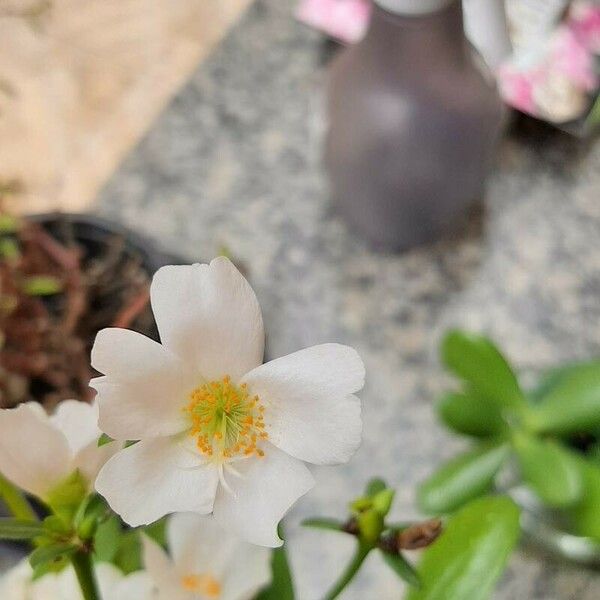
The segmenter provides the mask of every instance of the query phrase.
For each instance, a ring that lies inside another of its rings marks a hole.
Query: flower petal
[[[12,409],[0,410],[0,472],[15,484],[30,493],[42,498],[54,487],[70,474],[71,467],[71,453],[66,439],[62,432],[53,426],[48,417],[37,408],[27,403]]]
[[[244,600],[256,597],[258,592],[271,581],[271,551],[267,548],[260,547],[240,542],[230,560],[230,564],[236,566],[227,570],[222,585],[220,600]]]
[[[181,587],[180,576],[170,558],[160,546],[146,535],[142,535],[143,553],[143,560],[146,570],[157,587],[159,600],[189,600],[189,594]]]
[[[167,372],[177,367],[178,359],[166,348],[159,343],[135,331],[119,328],[105,328],[97,333],[91,353],[91,363],[96,370],[119,381],[135,381],[147,377],[156,371]]]
[[[211,466],[198,467],[198,458],[182,447],[179,438],[173,437],[141,441],[119,452],[108,461],[101,470],[96,480],[96,490],[107,500],[111,507],[128,524],[134,526],[145,525],[153,522],[165,515],[174,512],[197,512],[203,514],[210,513],[212,509],[218,480],[218,472]]]
[[[214,506],[214,517],[224,529],[234,533],[250,543],[262,546],[277,547],[283,544],[277,533],[277,525],[291,506],[314,486],[315,482],[310,472],[303,463],[287,455],[268,443],[265,447],[265,456],[235,463],[236,468],[241,472],[241,477],[228,476],[227,481],[231,491],[219,486]]]
[[[352,395],[363,387],[365,372],[363,362],[353,348],[337,344],[324,344],[305,349],[262,365],[246,375],[242,381],[247,383],[252,394],[257,394],[266,407],[265,420],[270,442],[292,456],[314,464],[324,465],[346,463],[360,446],[362,427],[360,400]]]
[[[210,265],[174,266],[163,267],[154,276],[151,288],[152,306],[163,344],[183,359],[195,365],[206,379],[217,379],[228,374],[235,381],[262,362],[264,350],[264,333],[261,310],[254,292],[246,280],[229,260],[224,257],[213,259]]]
[[[72,400],[60,402],[56,411],[50,418],[51,423],[65,435],[70,448],[72,456],[72,469],[77,468],[86,478],[92,488],[96,477],[100,469],[107,460],[121,448],[122,444],[114,442],[99,447],[98,442],[101,432],[98,426],[98,403],[89,404]]]
[[[93,441],[80,451],[74,458],[73,468],[77,468],[89,483],[91,489],[94,488],[95,481],[100,470],[107,461],[122,448],[123,444],[120,442],[112,442],[99,447],[97,441]]]
[[[92,365],[107,376],[92,380],[90,384],[97,391],[100,410],[100,429],[113,438],[123,440],[167,436],[183,431],[186,425],[181,408],[186,404],[188,394],[199,383],[181,361],[161,345],[144,336],[128,330],[114,328],[102,330],[97,336],[92,353]]]
[[[182,410],[186,403],[187,396],[193,387],[180,385],[171,386],[169,381],[150,380],[139,384],[131,383],[115,383],[109,378],[100,377],[91,381],[89,385],[96,390],[99,409],[99,428],[115,440],[136,440],[170,436],[183,431],[189,426]]]
[[[50,422],[59,430],[63,433],[66,438],[73,455],[75,455],[82,450],[92,442],[96,442],[101,434],[98,425],[98,408],[95,402],[92,405],[74,400],[66,400],[59,404],[54,414],[50,416]]]
[[[225,570],[230,559],[241,541],[222,528],[211,515],[203,516],[193,513],[178,513],[171,516],[167,525],[167,537],[170,553],[178,571],[182,576],[201,573],[209,573],[220,578]]]
[[[26,558],[6,572],[0,575],[0,598],[3,600],[23,600],[29,598],[31,592],[33,571]]]
[[[126,576],[117,568],[113,565],[108,563],[98,563],[95,568],[100,591],[101,597],[112,600],[149,600],[153,597],[154,586],[151,578],[145,571],[137,571]]]

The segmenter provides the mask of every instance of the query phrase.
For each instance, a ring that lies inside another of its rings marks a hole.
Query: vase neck
[[[415,59],[415,69],[427,62],[431,67],[440,66],[464,58],[470,50],[464,31],[462,6],[460,1],[453,0],[441,9],[435,12],[422,15],[402,15],[391,12],[374,3],[370,25],[364,41],[366,45],[379,49],[383,52],[409,60]]]
[[[390,13],[406,16],[424,15],[436,12],[444,8],[454,0],[374,0],[374,3]]]

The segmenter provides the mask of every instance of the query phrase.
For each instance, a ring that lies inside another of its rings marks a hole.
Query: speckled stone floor
[[[302,530],[297,523],[306,515],[344,515],[346,501],[360,490],[370,475],[383,474],[398,490],[395,512],[397,517],[415,516],[414,487],[444,457],[461,447],[462,441],[451,437],[435,423],[432,406],[445,381],[435,351],[441,334],[449,325],[463,325],[491,333],[528,375],[559,361],[600,354],[600,143],[581,144],[561,134],[540,130],[512,135],[503,143],[481,214],[474,216],[461,232],[442,242],[398,256],[376,254],[354,237],[330,211],[320,157],[323,128],[323,49],[319,36],[293,21],[291,0],[259,0],[223,44],[199,70],[102,193],[97,208],[102,215],[122,221],[157,238],[166,247],[200,261],[213,257],[223,243],[244,261],[262,303],[268,328],[270,354],[275,357],[321,341],[338,341],[355,345],[366,361],[368,377],[364,394],[364,444],[353,461],[343,468],[315,470],[319,485],[296,506],[288,520],[289,546],[297,575],[300,600],[317,600],[350,555],[351,547],[345,537]],[[494,598],[501,600],[595,600],[600,597],[600,575],[521,551],[514,556]],[[401,597],[401,583],[373,556],[344,599],[383,600]]]

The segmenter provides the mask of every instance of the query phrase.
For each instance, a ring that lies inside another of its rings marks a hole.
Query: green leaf
[[[88,485],[87,481],[80,471],[76,470],[63,481],[49,492],[46,499],[47,504],[57,513],[66,517],[69,516],[73,518],[77,512],[78,508],[88,495]]]
[[[311,528],[320,529],[330,530],[334,531],[343,532],[344,530],[344,522],[340,520],[331,518],[310,518],[302,521],[302,526]]]
[[[93,517],[99,520],[102,520],[110,514],[110,510],[104,498],[98,494],[93,494],[88,497],[87,501],[84,501],[83,507],[83,513],[79,516],[87,518]]]
[[[585,124],[585,130],[591,130],[600,123],[600,96],[598,96],[595,101],[586,119]]]
[[[424,512],[434,514],[439,514],[451,512],[468,501],[489,491],[494,481],[495,476],[509,455],[510,447],[508,443],[484,444],[448,462],[421,485],[418,494],[419,505]]]
[[[575,456],[574,458],[582,478],[584,491],[579,502],[565,511],[574,533],[592,538],[600,543],[600,467],[580,456]]]
[[[400,554],[393,554],[381,551],[385,562],[396,572],[396,574],[411,586],[416,588],[420,588],[421,584],[419,575],[409,562]]]
[[[166,528],[168,519],[165,517],[145,527],[144,530],[145,534],[149,536],[153,540],[161,546],[165,547],[167,543],[166,534]]]
[[[477,437],[487,437],[499,434],[507,428],[499,409],[494,403],[489,401],[482,396],[477,396],[473,391],[462,393],[449,393],[440,402],[437,408],[440,419],[450,428],[461,434]]]
[[[32,568],[35,569],[43,565],[60,561],[73,554],[77,550],[77,546],[67,543],[58,543],[40,547],[33,551],[29,557],[29,561]]]
[[[97,444],[99,448],[105,445],[114,441],[111,437],[104,433],[99,437]]]
[[[44,529],[41,524],[42,523],[28,520],[5,518],[0,518],[0,539],[7,540],[30,540],[44,533]]]
[[[9,261],[15,261],[21,256],[20,249],[18,244],[15,239],[10,238],[0,238],[0,257]]]
[[[542,440],[522,434],[514,436],[514,448],[517,455],[523,480],[531,487],[544,503],[556,507],[565,507],[571,505],[580,499],[583,492],[583,484],[581,474],[574,461],[572,453],[553,440]]]
[[[535,431],[564,435],[580,432],[590,432],[600,426],[600,361],[570,367],[556,374],[552,386],[548,388],[538,404],[534,407],[529,424]]]
[[[14,484],[0,474],[0,498],[14,517],[21,520],[37,521],[38,517],[25,497],[22,491]]]
[[[123,532],[120,538],[119,546],[114,554],[113,562],[126,574],[142,569],[142,547],[140,535],[143,532],[160,545],[164,547],[166,543],[165,538],[165,526],[168,519],[162,519],[143,528],[134,529]]]
[[[102,562],[113,562],[118,552],[121,541],[122,530],[118,517],[113,516],[98,526],[94,540],[94,547],[95,557]]]
[[[444,531],[438,540],[424,551],[418,569],[421,582],[421,589],[410,588],[405,600],[485,600],[489,598],[519,538],[519,510],[512,500],[505,497],[485,497],[473,501],[464,507],[449,520]]]
[[[459,377],[470,384],[477,393],[483,395],[491,400],[500,408],[518,408],[524,405],[524,398],[516,377],[508,363],[498,349],[490,340],[483,336],[457,330],[453,330],[447,333],[442,342],[441,353],[444,364]]]
[[[20,226],[20,220],[16,217],[9,215],[5,213],[0,213],[0,234],[10,234],[15,233],[19,230]]]
[[[24,293],[31,296],[45,296],[54,295],[61,292],[63,289],[63,284],[60,279],[50,276],[44,276],[43,275],[26,277],[22,282],[21,287]]]
[[[271,560],[272,580],[270,585],[257,596],[255,600],[294,600],[295,596],[292,576],[288,561],[285,545],[277,548],[272,551]],[[280,525],[279,534],[283,540],[282,530]]]
[[[381,478],[376,477],[370,480],[366,486],[365,495],[371,497],[386,489],[387,485],[385,481]]]
[[[120,568],[125,575],[142,569],[142,552],[139,534],[138,530],[130,530],[122,535],[120,539],[120,543],[114,558],[114,564]]]
[[[50,515],[43,520],[43,530],[51,537],[69,536],[72,535],[72,525],[59,516],[55,515]]]

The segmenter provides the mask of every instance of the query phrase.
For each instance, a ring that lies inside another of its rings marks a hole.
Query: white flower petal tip
[[[241,479],[231,477],[228,481],[231,492],[219,487],[214,507],[214,517],[223,528],[258,546],[278,547],[283,544],[277,533],[277,526],[294,503],[314,487],[315,481],[307,467],[300,461],[282,452],[272,445],[266,445],[264,459],[240,462]]]
[[[226,257],[218,257],[209,264],[198,264],[187,266],[167,266],[160,269],[154,276],[151,287],[151,301],[162,343],[175,354],[196,366],[207,380],[218,379],[227,374],[235,381],[262,362],[264,353],[264,330],[261,310],[254,291],[234,265]]]
[[[44,499],[48,493],[78,469],[87,480],[91,489],[98,470],[102,465],[118,448],[113,444],[101,448],[97,448],[97,441],[101,433],[97,424],[97,406],[74,401],[63,401],[49,418],[41,407],[34,403],[26,403],[14,409],[0,409],[0,472],[17,485],[26,491]]]

